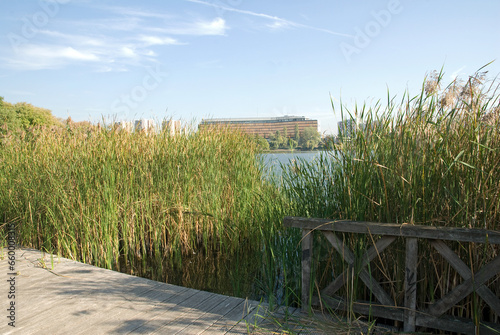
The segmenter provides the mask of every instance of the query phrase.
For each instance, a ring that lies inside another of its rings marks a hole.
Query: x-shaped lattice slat
[[[500,315],[500,299],[489,289],[483,284],[500,272],[500,254],[489,263],[485,265],[474,275],[467,265],[441,240],[430,240],[430,244],[442,255],[459,274],[465,281],[457,286],[444,297],[432,305],[427,312],[432,315],[437,316],[444,314],[447,310],[451,308],[458,302],[474,291],[494,310],[497,315]]]
[[[359,277],[371,291],[382,305],[389,306],[395,306],[395,304],[387,293],[365,268],[368,264],[392,243],[397,238],[393,236],[384,236],[369,248],[362,258],[362,262],[360,268]],[[352,270],[356,260],[354,253],[332,232],[326,231],[321,231],[327,239],[348,264],[348,268],[321,292],[326,295],[332,295],[346,283],[347,277]]]

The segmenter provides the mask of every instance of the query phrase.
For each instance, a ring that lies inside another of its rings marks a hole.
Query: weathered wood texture
[[[408,238],[406,245],[406,258],[405,289],[404,304],[406,308],[404,312],[404,332],[414,332],[416,323],[417,291],[417,274],[418,246],[416,238]]]
[[[318,297],[310,297],[310,287],[305,285],[310,284],[312,252],[314,246],[311,245],[312,233],[316,231],[321,232],[347,264],[347,269],[321,291],[322,304],[328,303],[333,309],[342,309],[404,322],[404,332],[413,332],[417,326],[421,326],[469,334],[473,334],[477,331],[471,320],[455,319],[443,314],[468,295],[475,292],[488,304],[493,312],[500,316],[500,299],[484,284],[500,272],[500,254],[474,274],[471,270],[442,240],[479,243],[500,244],[500,232],[477,229],[451,228],[442,228],[404,224],[403,225],[353,221],[336,221],[312,218],[285,217],[284,226],[299,228],[309,237],[303,240],[303,276],[306,272],[309,278],[303,282],[302,292],[303,310],[308,308],[308,300],[317,305],[321,302]],[[418,257],[418,239],[426,239],[457,272],[464,280],[444,296],[424,310],[418,310],[416,300],[418,275],[417,271]],[[405,238],[406,242],[404,306],[397,306],[391,298],[365,268],[374,259],[379,256],[397,237]],[[379,302],[352,302],[348,304],[344,301],[334,298],[333,294],[346,284],[352,275],[356,260],[354,254],[334,232],[382,235],[362,256],[358,275]],[[484,324],[479,328],[482,334],[500,332],[500,325]]]
[[[371,222],[339,220],[341,221],[312,218],[292,217],[285,217],[284,222],[285,226],[303,229],[327,231],[358,233],[380,235],[421,238],[481,243],[500,244],[500,232],[478,229],[455,228],[449,227],[442,227],[422,226],[407,224],[377,223]]]
[[[310,297],[309,291],[311,287],[310,283],[311,275],[311,267],[313,240],[313,236],[311,231],[304,229],[302,232],[302,258],[301,262],[302,270],[302,278],[301,276],[302,284],[302,295],[301,297],[302,301],[308,301],[309,295]],[[308,302],[306,306],[311,306]]]
[[[7,294],[9,289],[7,281],[9,270],[5,250],[0,250],[0,269],[2,276],[0,287],[0,305],[1,311],[0,334],[102,334],[113,333],[128,334],[247,334],[247,323],[250,327],[262,321],[256,312],[262,314],[266,306],[257,302],[171,285],[95,267],[55,256],[51,260],[51,256],[32,249],[16,249],[15,300],[8,299]],[[14,301],[16,314],[15,327],[8,326],[7,311],[10,301]]]

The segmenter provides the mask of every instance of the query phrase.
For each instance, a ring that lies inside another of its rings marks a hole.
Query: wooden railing
[[[443,314],[473,292],[481,297],[496,315],[500,318],[500,299],[485,284],[500,272],[500,254],[487,264],[474,273],[443,241],[453,241],[494,244],[500,244],[500,232],[477,229],[453,228],[424,226],[405,224],[389,224],[353,221],[336,221],[311,218],[285,217],[283,225],[302,229],[302,309],[308,309],[310,301],[313,305],[318,305],[320,297],[310,297],[311,273],[313,250],[313,231],[320,231],[348,265],[348,268],[321,291],[321,303],[327,302],[332,308],[350,310],[356,313],[395,320],[403,322],[404,331],[413,332],[419,326],[461,333],[474,334],[479,333],[483,334],[500,332],[500,325],[492,323],[481,323],[479,330],[472,321],[448,317]],[[426,239],[437,251],[457,272],[463,279],[462,283],[456,286],[439,300],[428,304],[428,308],[417,311],[417,283],[418,239]],[[404,304],[398,307],[393,300],[365,267],[399,237],[405,238],[406,250],[405,263]],[[379,302],[347,302],[333,295],[346,284],[356,262],[355,255],[337,235],[336,232],[377,235],[381,236],[363,255],[358,275]]]

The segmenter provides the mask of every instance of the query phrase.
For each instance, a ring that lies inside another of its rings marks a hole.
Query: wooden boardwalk
[[[247,334],[250,326],[260,321],[263,307],[257,302],[171,285],[95,267],[55,256],[51,256],[32,249],[16,249],[15,278],[15,299],[8,299],[10,273],[6,249],[4,249],[0,261],[1,282],[0,287],[0,334],[129,334]],[[15,301],[15,327],[9,326],[8,311],[11,301]]]

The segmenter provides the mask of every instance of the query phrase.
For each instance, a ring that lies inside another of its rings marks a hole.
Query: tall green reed
[[[240,261],[245,267],[231,266],[230,272],[249,280],[259,275],[259,265],[250,266],[245,257],[252,253],[261,258],[262,231],[274,231],[280,220],[268,212],[278,213],[282,197],[275,187],[262,179],[262,168],[255,158],[258,151],[256,144],[245,135],[226,129],[180,133],[175,135],[165,132],[158,134],[132,133],[101,127],[86,129],[69,129],[63,130],[31,129],[11,137],[0,146],[0,207],[8,220],[16,220],[19,244],[42,249],[91,264],[157,279],[202,286],[207,283],[193,280],[189,264],[197,264],[201,272],[212,273],[214,278],[221,277],[229,269],[220,269],[220,259]],[[248,288],[242,289],[236,286],[234,290],[244,294],[248,293]]]
[[[351,110],[341,103],[340,112],[343,120],[359,120],[363,125],[350,137],[340,133],[340,143],[314,162],[299,161],[283,173],[287,195],[294,201],[298,215],[334,219],[362,220],[379,222],[490,229],[500,230],[500,197],[498,183],[500,176],[500,104],[497,81],[488,81],[482,72],[474,73],[462,86],[456,81],[441,90],[443,73],[436,73],[425,82],[420,93],[415,98],[406,93],[399,102],[389,96],[385,105],[380,101],[371,106],[358,104]],[[434,300],[448,292],[453,285],[460,282],[460,277],[438,254],[422,242],[419,272],[422,276],[419,282],[419,304]],[[401,302],[404,282],[404,246],[401,241],[384,253],[373,263],[370,271],[385,282],[384,286],[396,302]],[[452,243],[455,251],[474,271],[498,254],[498,248],[488,245],[475,245]],[[320,256],[318,270],[323,285],[344,270],[345,265],[338,256],[329,254],[328,243],[317,236],[316,250],[328,256]],[[462,317],[481,313],[487,319],[494,318],[488,308],[469,297],[451,312]],[[352,249],[362,249],[372,242],[370,236],[343,236]],[[369,293],[362,284],[357,290],[354,298],[369,299]],[[488,283],[493,291],[500,294],[498,277]]]

